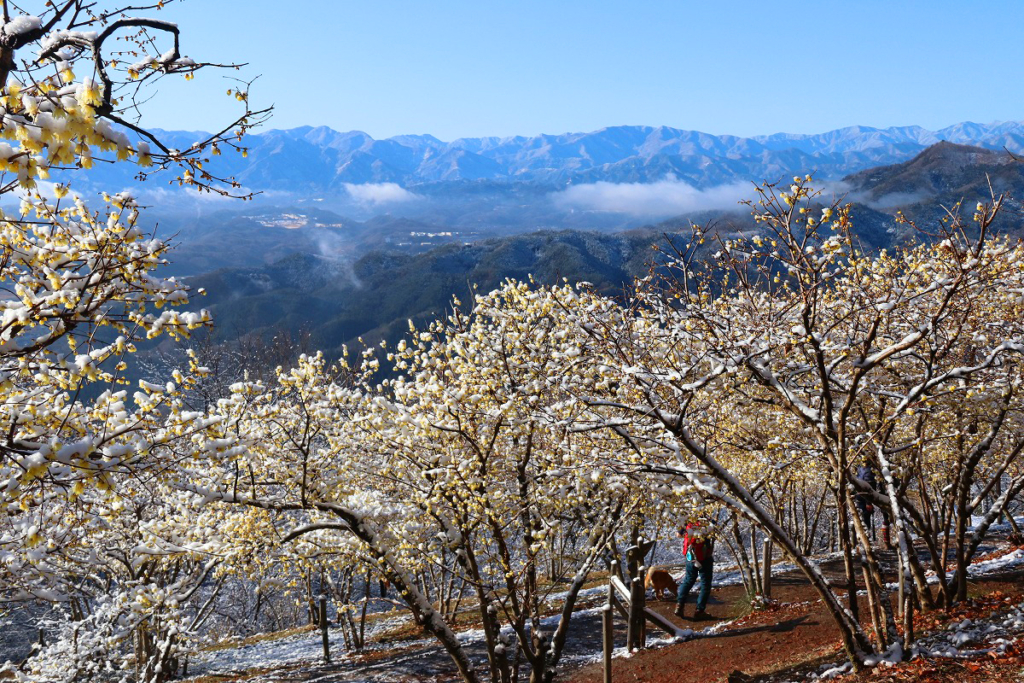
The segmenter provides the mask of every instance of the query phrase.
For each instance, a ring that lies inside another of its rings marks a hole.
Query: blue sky
[[[275,104],[274,129],[323,124],[339,130],[360,129],[378,138],[402,133],[429,133],[446,140],[467,136],[558,133],[625,124],[666,125],[718,134],[756,135],[783,131],[814,133],[856,124],[880,127],[915,124],[934,129],[965,120],[984,122],[1024,118],[1024,91],[1018,79],[1024,59],[1024,3],[1018,1],[844,2],[643,1],[559,0],[474,1],[418,0],[186,0],[155,14],[181,25],[183,53],[202,61],[246,61],[248,76],[260,75],[252,91],[254,104]],[[168,129],[211,129],[233,112],[222,75],[206,73],[192,82],[165,87],[149,109],[151,124]]]

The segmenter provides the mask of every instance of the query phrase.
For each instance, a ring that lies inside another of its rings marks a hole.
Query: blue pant
[[[700,572],[701,586],[698,594],[696,607],[697,611],[704,611],[710,596],[713,572],[713,560],[709,558],[701,564],[699,570],[694,562],[686,562],[684,579],[678,588],[677,603],[681,608],[684,604]]]

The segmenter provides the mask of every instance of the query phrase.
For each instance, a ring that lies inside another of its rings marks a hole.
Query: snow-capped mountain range
[[[556,188],[571,184],[600,182],[645,183],[672,177],[701,189],[738,181],[777,179],[793,173],[815,172],[821,177],[836,178],[874,166],[904,161],[942,140],[994,149],[1024,150],[1024,122],[980,124],[966,122],[933,131],[915,125],[882,129],[856,126],[818,134],[779,134],[750,137],[710,134],[666,127],[616,126],[585,133],[507,137],[461,138],[447,143],[429,135],[404,135],[378,140],[360,131],[341,132],[325,127],[303,127],[286,130],[272,130],[248,137],[249,157],[227,154],[217,160],[219,170],[234,175],[252,190],[277,190],[306,195],[340,190],[350,184],[388,183],[421,188],[452,183],[536,184]],[[174,145],[184,148],[199,134],[167,131],[162,135]]]

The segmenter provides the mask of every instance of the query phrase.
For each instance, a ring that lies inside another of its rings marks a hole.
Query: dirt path
[[[714,590],[707,611],[713,620],[709,622],[696,622],[701,628],[715,621],[735,621],[713,636],[702,637],[669,647],[638,652],[629,657],[613,660],[613,681],[672,683],[708,683],[727,680],[734,672],[741,674],[737,680],[746,680],[743,676],[767,673],[779,669],[780,663],[799,664],[839,650],[840,634],[832,619],[805,577],[797,570],[773,576],[772,598],[781,606],[751,613],[742,585]],[[834,559],[820,563],[819,567],[836,591],[845,590],[846,582],[841,559]],[[600,664],[591,664],[566,677],[573,683],[599,683],[602,679]],[[664,602],[651,605],[683,627],[694,627],[694,622],[673,616],[674,603]],[[879,552],[879,560],[883,573],[894,574],[896,557],[893,552]]]
[[[673,617],[674,601],[651,601],[647,604],[683,628],[700,630],[721,624],[722,630],[681,643],[649,649],[613,660],[613,679],[616,683],[642,681],[653,683],[706,683],[731,680],[801,680],[803,675],[778,679],[774,674],[807,665],[842,660],[838,629],[805,578],[795,571],[776,575],[773,580],[773,597],[781,606],[751,614],[742,585],[715,589],[707,609],[711,619],[696,622]],[[211,675],[198,679],[204,682],[229,680],[259,683],[411,683],[457,681],[451,659],[430,639],[420,639],[375,643],[365,652],[340,654],[340,662],[325,666],[307,657],[303,663],[270,665],[269,657],[257,659],[268,664],[262,671],[250,669],[245,675]],[[590,609],[574,613],[558,679],[575,683],[596,683],[602,679],[600,666],[601,638],[600,610]],[[463,637],[470,659],[479,665],[485,665],[485,653],[479,636],[466,632]],[[839,559],[821,564],[821,568],[837,592],[845,585]],[[625,620],[616,617],[616,646],[625,644]],[[893,575],[894,555],[883,552],[881,559],[885,574]],[[650,627],[649,640],[665,637]]]
[[[707,612],[717,620],[739,619],[717,635],[700,638],[669,647],[643,651],[628,657],[613,660],[613,681],[672,683],[708,683],[727,680],[728,675],[739,669],[745,674],[765,673],[778,668],[780,660],[793,664],[820,657],[835,650],[839,637],[838,630],[810,586],[799,576],[788,574],[775,578],[772,597],[787,606],[743,616],[748,612],[742,587],[730,587],[715,591]],[[598,683],[603,679],[599,664],[591,664],[566,678],[574,683]],[[669,616],[674,608],[674,603],[666,602],[651,605],[661,613]],[[691,626],[694,622],[670,617],[683,626]],[[697,622],[702,627],[715,622]]]
[[[839,631],[816,594],[803,577],[793,572],[775,578],[772,596],[783,606],[743,616],[742,587],[732,587],[716,591],[707,611],[717,619],[739,618],[718,634],[663,648],[640,651],[629,657],[613,659],[613,681],[635,683],[746,683],[756,681],[760,683],[801,680],[825,662],[843,662]],[[971,585],[971,592],[979,595],[995,592],[1018,596],[1024,595],[1024,574],[1016,572],[1004,575],[993,575]],[[603,680],[600,664],[594,663],[565,676],[572,683],[599,683]],[[840,585],[837,562],[822,566],[834,587]],[[667,616],[675,606],[670,603],[656,603],[654,607]],[[693,623],[670,617],[682,625]]]
[[[708,607],[711,619],[698,622],[678,619],[672,615],[674,601],[652,601],[647,604],[682,627],[697,630],[746,617],[732,624],[723,633],[615,660],[615,681],[716,681],[736,668],[736,662],[778,663],[778,652],[792,652],[802,647],[823,653],[835,649],[837,631],[820,605],[814,602],[816,596],[802,576],[792,572],[774,577],[773,596],[781,602],[797,604],[784,608],[747,615],[749,610],[742,585],[714,589]],[[251,683],[407,683],[429,681],[437,683],[457,680],[450,658],[431,640],[419,640],[409,643],[397,643],[361,654],[350,653],[337,663],[280,667],[243,679]],[[601,650],[601,622],[598,610],[586,610],[573,615],[559,679],[582,683],[601,680],[600,670],[594,664],[581,667],[581,662],[592,661]],[[465,644],[472,661],[483,664],[486,656],[482,642],[471,640]],[[615,641],[618,646],[625,642],[625,619],[615,618]],[[681,658],[698,662],[698,667],[686,664],[687,673],[678,678],[671,676],[671,672],[682,669]],[[648,633],[650,641],[666,636],[650,626]]]

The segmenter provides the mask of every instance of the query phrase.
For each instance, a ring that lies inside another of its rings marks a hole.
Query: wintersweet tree
[[[0,105],[3,109],[0,150],[0,195],[18,193],[22,198],[19,210],[0,214],[0,279],[7,293],[0,305],[0,397],[10,424],[0,457],[1,504],[26,510],[50,483],[66,487],[90,483],[109,488],[108,472],[128,470],[141,452],[124,444],[124,429],[112,430],[79,399],[88,383],[117,384],[136,341],[166,333],[180,337],[209,320],[205,313],[181,313],[170,309],[187,303],[187,288],[177,281],[152,275],[162,261],[167,247],[142,230],[136,201],[126,194],[104,195],[105,208],[95,212],[63,182],[44,193],[40,183],[59,169],[65,178],[100,161],[176,167],[181,183],[228,194],[232,190],[202,168],[208,154],[219,146],[237,144],[238,137],[263,114],[250,111],[244,96],[241,116],[218,133],[184,151],[169,149],[140,124],[136,98],[163,75],[178,74],[189,77],[206,66],[179,53],[179,28],[168,22],[136,16],[139,11],[160,9],[165,3],[136,7],[72,0],[40,3],[36,15],[4,3],[0,45]],[[124,39],[140,57],[153,45],[168,44],[162,55],[126,65],[123,50],[111,55],[112,42]]]
[[[913,566],[918,593],[925,605],[949,605],[967,598],[967,568],[981,541],[1024,487],[1020,464],[1024,443],[1021,420],[1021,364],[1011,358],[962,376],[949,387],[916,402],[899,424],[889,424],[879,436],[883,452],[870,454],[884,476],[882,485],[874,495],[876,505],[901,513],[892,518],[922,541],[937,572],[938,596],[934,601],[920,567]],[[997,332],[1016,328],[1022,311],[1016,292],[997,290],[1001,287],[1019,288],[1016,260],[1022,257],[1018,247],[1003,246],[1005,259],[997,267],[1003,272],[989,295],[971,300],[972,316],[965,319],[948,346],[952,362],[981,364],[978,346]],[[948,571],[955,572],[951,580],[947,580]]]
[[[50,508],[49,526],[36,532],[45,537],[43,557],[27,569],[35,573],[45,568],[59,574],[49,585],[64,586],[67,597],[58,603],[65,616],[26,665],[22,674],[30,680],[86,680],[165,681],[179,673],[185,657],[196,648],[193,634],[209,615],[213,597],[198,592],[223,561],[232,559],[219,541],[211,511],[197,510],[195,498],[158,482],[129,479],[108,495],[88,488],[75,500]]]
[[[458,640],[420,590],[416,581],[417,560],[403,553],[404,539],[427,540],[418,523],[420,512],[399,500],[390,499],[378,483],[379,464],[371,457],[374,450],[362,442],[358,415],[367,408],[368,399],[359,389],[344,381],[345,368],[328,366],[322,356],[302,357],[294,369],[279,369],[274,382],[246,381],[236,383],[210,412],[210,428],[195,444],[180,476],[181,487],[199,495],[205,504],[226,503],[273,514],[279,528],[269,538],[280,537],[282,544],[296,539],[334,553],[349,534],[360,542],[369,561],[373,562],[410,604],[413,614],[433,633],[450,646],[458,648]],[[472,668],[464,654],[459,666],[469,672]]]
[[[0,361],[4,379],[0,392],[8,425],[0,468],[4,507],[26,513],[55,490],[77,494],[87,484],[110,489],[113,474],[130,471],[149,436],[140,436],[150,421],[126,408],[126,395],[117,386],[137,340],[166,333],[180,338],[210,320],[206,312],[178,312],[171,307],[187,302],[187,289],[177,281],[157,279],[149,273],[161,263],[165,245],[147,238],[137,225],[138,211],[130,197],[111,197],[111,208],[104,214],[92,214],[80,200],[64,202],[25,198],[22,216],[0,222],[4,247],[0,276],[13,296],[3,300]],[[81,393],[91,384],[111,386],[95,403],[80,400]]]
[[[15,200],[0,212],[0,282],[5,294],[0,302],[0,400],[5,434],[0,450],[0,601],[46,599],[64,603],[83,629],[94,610],[114,604],[81,581],[91,573],[82,564],[96,532],[130,507],[141,477],[166,467],[167,443],[187,438],[199,413],[189,413],[176,403],[176,393],[193,380],[179,371],[158,384],[145,384],[133,395],[120,385],[136,342],[166,334],[180,339],[209,321],[206,313],[179,310],[188,303],[187,286],[155,274],[168,248],[144,229],[137,203],[128,193],[103,194],[101,208],[93,209],[74,190],[74,179],[97,163],[128,163],[139,169],[169,168],[179,183],[204,191],[237,194],[233,181],[212,176],[203,166],[222,147],[238,147],[239,135],[262,116],[249,110],[245,89],[237,92],[241,115],[218,133],[183,150],[171,149],[147,128],[142,105],[149,87],[165,76],[189,77],[208,66],[181,55],[176,25],[137,14],[161,9],[165,3],[135,6],[73,1],[3,4],[0,31],[0,138],[0,196]],[[157,651],[144,648],[136,663],[148,681],[167,675],[148,668]],[[108,649],[134,631],[117,627],[105,636]],[[157,45],[161,55],[146,56]]]
[[[631,458],[614,434],[575,430],[577,405],[561,386],[576,374],[585,338],[565,323],[556,297],[538,295],[526,285],[513,283],[478,300],[471,315],[459,314],[412,334],[386,357],[396,377],[375,384],[371,379],[381,363],[373,349],[366,352],[356,378],[343,382],[345,367],[329,368],[320,357],[304,357],[296,368],[280,372],[275,385],[243,381],[217,406],[218,421],[196,454],[193,490],[211,504],[230,503],[278,513],[283,540],[298,539],[326,553],[337,547],[340,539],[357,539],[364,558],[389,580],[418,623],[447,649],[465,681],[479,678],[453,628],[453,617],[434,606],[441,598],[422,577],[427,568],[455,578],[468,589],[483,624],[491,680],[517,681],[522,666],[529,665],[531,681],[551,680],[555,676],[578,593],[593,571],[604,564],[618,527],[652,502],[617,465]],[[561,616],[551,631],[541,621],[552,611]],[[544,576],[553,565],[559,574]]]
[[[125,454],[125,462],[99,461],[106,466],[56,465],[18,489],[18,504],[8,506],[1,520],[3,561],[0,579],[6,601],[45,600],[56,604],[63,618],[47,639],[47,644],[27,669],[29,680],[85,680],[117,670],[134,671],[134,680],[161,681],[173,675],[182,655],[195,645],[192,636],[206,615],[189,603],[216,565],[233,557],[229,549],[221,548],[210,531],[217,526],[210,512],[196,508],[194,497],[182,493],[174,480],[163,477],[177,456],[172,447],[195,437],[209,426],[200,413],[184,410],[178,395],[196,381],[195,375],[176,374],[177,381],[158,386],[148,383],[129,400],[126,391],[106,391],[86,406],[64,413],[67,429],[82,430],[73,446],[84,449],[94,441],[87,429],[103,434],[100,452]]]
[[[246,85],[231,89],[228,94],[242,103],[239,116],[205,139],[196,140],[186,151],[170,148],[144,122],[145,103],[161,79],[174,74],[191,80],[199,70],[211,67],[236,69],[238,65],[202,63],[182,54],[177,24],[139,14],[160,11],[175,0],[134,5],[76,0],[20,3],[15,11],[5,2],[0,50],[0,105],[4,106],[3,137],[18,143],[0,148],[4,171],[9,174],[0,183],[0,191],[35,188],[38,180],[46,180],[51,169],[87,169],[99,162],[134,160],[141,167],[177,169],[176,182],[202,190],[231,195],[239,186],[231,179],[214,176],[204,165],[224,147],[244,151],[239,142],[245,131],[263,121],[270,110],[251,111]]]
[[[431,515],[456,557],[451,569],[473,586],[479,614],[483,623],[492,675],[501,681],[517,680],[520,657],[529,665],[531,681],[551,680],[556,674],[572,613],[583,584],[604,559],[619,527],[637,519],[649,502],[617,464],[629,456],[613,435],[573,430],[575,406],[562,384],[577,374],[587,339],[567,323],[557,298],[519,282],[509,282],[496,291],[477,297],[471,316],[458,313],[401,343],[391,357],[401,375],[384,387],[396,398],[387,408],[398,428],[381,432],[393,453],[382,454],[395,470],[394,483]],[[550,632],[542,626],[542,616],[554,608],[561,613],[557,626]],[[397,476],[412,465],[418,477]],[[543,577],[544,569],[556,565],[559,573]],[[558,562],[546,561],[557,553]]]
[[[867,531],[854,513],[853,494],[876,495],[853,472],[866,457],[879,467],[884,485],[878,501],[890,506],[896,528],[902,575],[912,584],[923,579],[907,535],[906,485],[895,482],[893,460],[919,444],[896,435],[912,435],[915,414],[938,399],[981,386],[996,400],[1008,389],[989,386],[990,372],[1009,367],[1023,348],[1019,307],[1022,273],[1019,248],[988,236],[1001,202],[980,205],[972,225],[953,217],[940,244],[875,256],[861,253],[852,234],[848,208],[835,204],[821,206],[804,178],[797,178],[787,192],[764,186],[753,211],[761,232],[721,239],[713,263],[702,267],[694,257],[704,236],[699,229],[658,278],[641,283],[632,318],[620,326],[596,317],[584,326],[601,349],[601,371],[615,378],[612,392],[578,391],[581,401],[595,410],[591,423],[604,423],[639,451],[673,453],[681,479],[753,520],[801,568],[835,617],[851,660],[859,664],[874,648],[854,616],[857,598],[851,587],[848,606],[840,603],[816,565],[755,494],[765,473],[798,462],[835,487],[840,541],[852,587],[857,552],[868,583],[872,612],[883,649],[901,647],[887,592]],[[1011,437],[994,457],[993,471],[1019,450]],[[914,610],[908,589],[904,611],[906,628]],[[743,437],[771,431],[772,440]],[[967,335],[977,324],[986,333]],[[1020,489],[1014,479],[1009,497]]]

